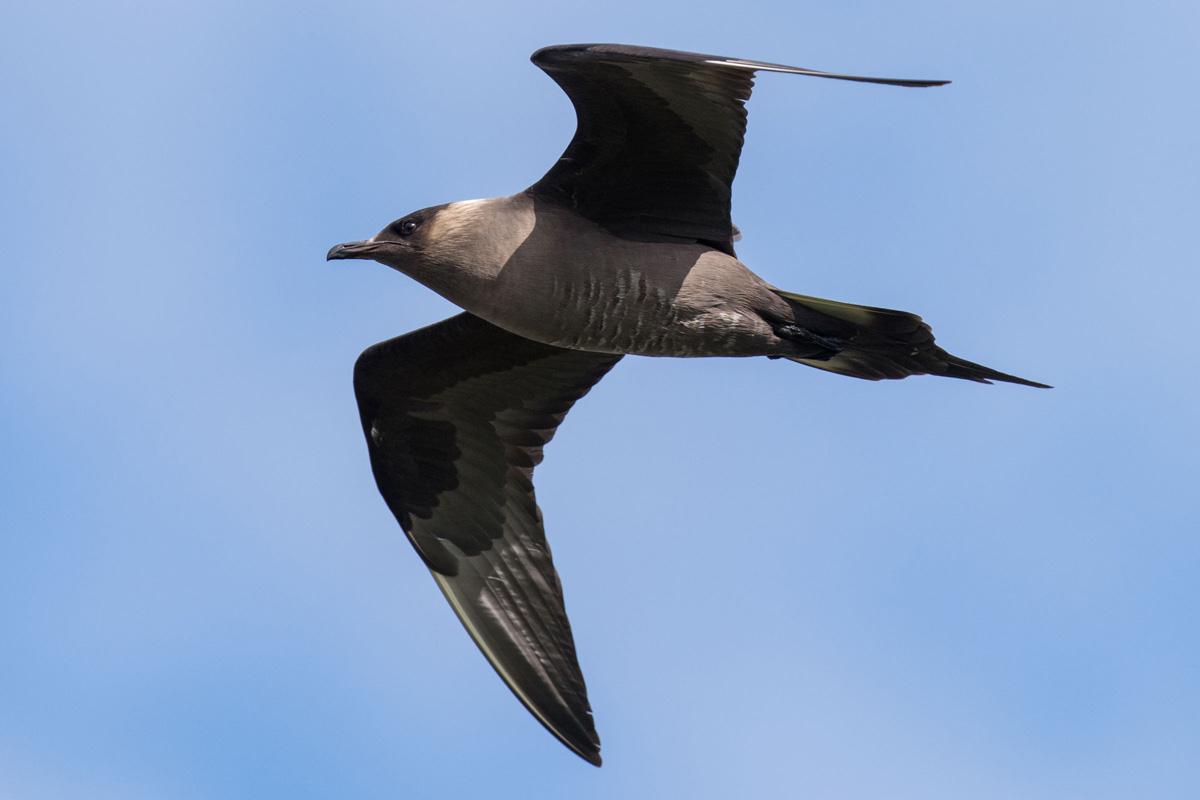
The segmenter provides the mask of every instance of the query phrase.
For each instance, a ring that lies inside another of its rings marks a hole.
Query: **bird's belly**
[[[664,260],[659,250],[652,270],[627,266],[639,260],[627,258],[620,263],[559,264],[551,270],[527,269],[514,274],[511,290],[502,290],[495,298],[490,321],[520,335],[560,347],[601,352],[681,357],[759,355],[771,352],[775,337],[767,325],[746,303],[748,290],[766,285],[734,259],[706,248],[680,247],[674,259]],[[731,262],[736,265],[742,283],[727,281]]]

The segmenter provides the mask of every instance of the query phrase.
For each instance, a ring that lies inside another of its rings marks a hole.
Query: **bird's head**
[[[469,310],[476,301],[493,294],[492,284],[515,252],[519,249],[534,227],[533,201],[523,194],[507,198],[462,201],[423,209],[401,217],[370,239],[337,245],[328,251],[327,260],[350,259],[368,259],[377,261],[411,277],[455,303]]]
[[[377,261],[405,273],[411,272],[415,262],[419,262],[432,243],[433,221],[446,206],[437,206],[419,210],[396,220],[370,239],[336,245],[327,252],[327,260],[350,259],[369,259]]]

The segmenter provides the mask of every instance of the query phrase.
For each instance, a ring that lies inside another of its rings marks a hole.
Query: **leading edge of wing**
[[[924,88],[950,84],[949,80],[900,79],[862,76],[828,72],[770,62],[756,61],[667,49],[615,44],[580,44],[556,45],[542,48],[532,54],[531,61],[540,67],[547,65],[562,65],[572,61],[590,58],[618,61],[624,59],[645,61],[656,60],[721,65],[754,71],[766,71],[805,75],[833,79],[917,88]]]

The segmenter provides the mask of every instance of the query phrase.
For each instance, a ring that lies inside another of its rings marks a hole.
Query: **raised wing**
[[[533,470],[567,412],[622,356],[561,349],[518,337],[465,312],[445,321],[368,348],[355,364],[354,386],[374,474],[381,494],[476,644],[512,691],[545,727],[581,757],[599,766],[599,745],[562,597],[532,485]]]
[[[575,135],[556,165],[529,190],[536,198],[568,207],[618,235],[633,240],[699,241],[732,254],[733,229],[730,218],[731,187],[737,168],[746,128],[745,102],[751,95],[754,72],[760,70],[914,87],[937,86],[948,82],[872,78],[829,73],[777,64],[626,45],[592,44],[552,46],[536,51],[531,60],[559,84],[574,104],[578,122]]]

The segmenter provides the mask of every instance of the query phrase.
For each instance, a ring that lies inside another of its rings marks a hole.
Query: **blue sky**
[[[22,3],[0,9],[0,230],[5,252],[0,312],[0,797],[81,799],[560,797],[1194,798],[1200,794],[1200,499],[1200,396],[1196,342],[1200,9],[1193,2],[609,3]],[[790,291],[920,312],[952,353],[1058,387],[1051,392],[923,378],[876,385],[768,360],[626,360],[571,413],[538,472],[538,488],[604,747],[605,767],[595,771],[558,745],[517,703],[478,654],[374,491],[349,380],[361,349],[454,312],[432,292],[373,262],[324,262],[331,244],[365,237],[415,207],[520,191],[554,163],[574,128],[569,101],[527,58],[541,45],[585,41],[640,43],[865,74],[954,80],[950,87],[922,91],[760,75],[734,201],[743,261]]]

